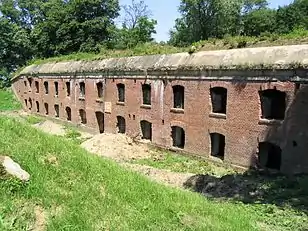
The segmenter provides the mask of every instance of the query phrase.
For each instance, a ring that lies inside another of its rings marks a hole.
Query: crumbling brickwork
[[[199,73],[187,71],[176,77],[169,74],[164,76],[158,75],[98,75],[69,73],[56,75],[44,74],[38,75],[24,74],[15,79],[13,88],[23,105],[25,110],[77,124],[81,124],[98,132],[116,133],[123,132],[132,137],[140,136],[159,146],[177,149],[214,160],[245,167],[255,166],[272,168],[288,173],[308,172],[308,158],[306,154],[308,140],[307,123],[308,113],[305,109],[308,104],[308,93],[304,79],[307,75],[307,69],[297,71],[289,69],[275,70],[246,70],[224,70],[207,72],[207,76],[200,78]],[[290,79],[295,74],[301,77],[301,81]],[[45,106],[48,105],[48,113]]]

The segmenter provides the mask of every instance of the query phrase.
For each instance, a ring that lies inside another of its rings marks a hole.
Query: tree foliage
[[[123,5],[124,15],[124,19],[122,24],[122,28],[116,30],[112,43],[111,48],[121,49],[132,48],[140,44],[154,41],[153,40],[152,35],[156,33],[155,27],[158,21],[150,18],[152,13],[148,8],[144,1],[138,1],[132,0],[131,5]]]
[[[179,10],[181,17],[177,19],[174,29],[170,31],[170,39],[169,43],[178,46],[184,46],[200,40],[206,40],[210,38],[221,38],[227,36],[242,35],[257,36],[263,33],[288,33],[298,27],[308,29],[308,0],[296,0],[292,3],[277,10],[269,9],[267,0],[181,0],[181,4]]]

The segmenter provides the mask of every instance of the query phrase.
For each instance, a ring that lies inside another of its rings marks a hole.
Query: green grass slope
[[[90,154],[72,142],[59,137],[47,135],[27,125],[5,117],[0,117],[0,154],[9,155],[31,174],[31,179],[29,183],[25,184],[10,180],[0,181],[0,230],[23,230],[31,228],[37,219],[33,211],[38,206],[45,212],[48,230],[216,230],[257,230],[255,214],[243,205],[224,202],[214,202],[206,199],[196,194],[170,188],[154,183],[135,173],[127,171],[110,161]]]
[[[19,102],[18,102],[10,89],[0,89],[0,111],[15,110],[21,109],[21,106]]]

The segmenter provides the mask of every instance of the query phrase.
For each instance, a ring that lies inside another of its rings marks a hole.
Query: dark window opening
[[[223,159],[224,159],[225,151],[225,136],[221,134],[217,133],[212,133],[210,134],[211,144],[211,156],[217,157]]]
[[[298,145],[296,141],[292,141],[293,147],[297,147]]]
[[[173,93],[174,101],[174,105],[173,107],[175,108],[184,109],[184,87],[179,85],[175,85],[177,86],[173,86]]]
[[[117,84],[118,94],[118,102],[125,102],[125,85],[121,83],[119,84]]]
[[[71,93],[70,82],[66,82],[66,92],[67,96],[70,96]]]
[[[211,100],[212,104],[212,112],[215,113],[219,113],[226,114],[227,100],[227,89],[222,87],[215,87],[210,89]]]
[[[281,162],[281,154],[282,150],[281,149],[278,145],[268,142],[260,142],[259,145],[259,150],[258,157],[259,163],[261,166],[266,168],[280,170]]]
[[[55,113],[55,117],[59,117],[59,105],[55,104],[57,105],[54,105]]]
[[[183,128],[177,126],[173,126],[172,128],[172,132],[173,146],[178,148],[182,148],[183,149],[185,145],[185,132]]]
[[[96,85],[97,89],[98,98],[102,98],[103,96],[103,83],[102,82],[98,82]]]
[[[117,125],[118,133],[123,133],[123,135],[126,131],[126,125],[125,118],[121,116],[117,116]]]
[[[32,99],[30,97],[28,101],[29,101],[29,110],[33,109],[32,108]]]
[[[36,93],[39,93],[39,82],[37,81],[35,81],[35,87]]]
[[[140,122],[142,134],[142,139],[151,140],[152,140],[152,123],[151,123],[147,121],[144,120]]]
[[[33,79],[31,78],[27,78],[29,83],[30,89],[32,86]]]
[[[40,102],[36,101],[36,112],[39,113],[40,111],[39,103]]]
[[[79,83],[80,97],[85,97],[85,83],[84,82],[81,82]]]
[[[24,86],[27,87],[27,81],[24,81]]]
[[[96,113],[97,124],[98,122],[99,131],[100,133],[104,133],[104,113],[100,112],[96,112],[95,115]]]
[[[26,107],[28,106],[28,102],[27,99],[24,99],[24,100]]]
[[[286,105],[286,93],[275,89],[267,89],[269,90],[259,91],[259,92],[261,103],[261,110],[262,114],[261,118],[268,119],[272,119],[283,120],[285,115]]]
[[[86,114],[85,110],[81,109],[79,111],[80,120],[82,124],[87,124],[87,121]]]
[[[59,94],[59,89],[58,82],[54,82],[55,90],[55,96],[58,96]]]
[[[143,84],[142,86],[143,98],[143,104],[146,105],[151,105],[151,85],[147,84]]]
[[[71,108],[70,107],[66,107],[65,111],[66,109],[67,120],[70,121],[72,120]]]
[[[48,94],[49,91],[48,87],[48,83],[46,80],[44,83],[45,94]]]
[[[49,113],[49,107],[47,103],[44,103],[45,110],[45,114],[48,115]]]

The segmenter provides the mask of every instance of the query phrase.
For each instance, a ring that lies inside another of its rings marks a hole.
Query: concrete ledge
[[[31,65],[22,70],[16,77],[23,76],[57,74],[70,74],[74,76],[81,73],[87,76],[89,75],[85,73],[99,73],[103,76],[125,76],[126,74],[138,76],[146,76],[151,75],[155,76],[166,75],[171,72],[175,76],[180,76],[181,72],[185,71],[198,73],[207,70],[265,70],[282,69],[286,70],[291,69],[308,69],[308,45],[294,45],[292,46],[285,46],[239,49],[229,50],[209,51],[199,52],[191,54],[185,53],[180,53],[168,55],[160,55],[142,56],[118,58],[114,58],[92,61],[78,61],[56,62],[39,65]]]

